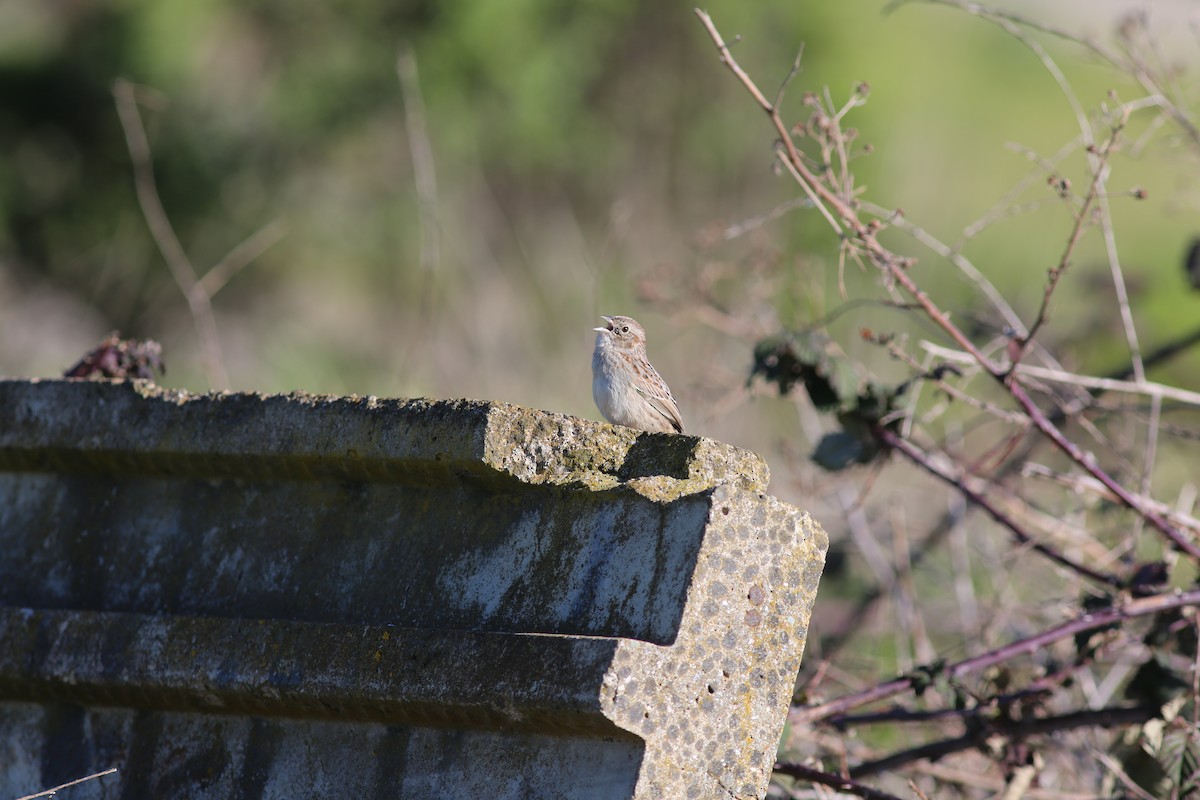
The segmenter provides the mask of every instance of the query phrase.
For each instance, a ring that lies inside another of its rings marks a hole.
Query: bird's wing
[[[656,370],[651,366],[652,378],[651,385],[649,390],[638,388],[639,393],[643,395],[655,410],[662,415],[677,432],[682,433],[684,428],[682,418],[676,402],[666,384]]]

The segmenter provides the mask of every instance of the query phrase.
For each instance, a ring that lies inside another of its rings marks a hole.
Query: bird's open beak
[[[611,332],[613,328],[612,318],[607,316],[602,315],[602,319],[606,320],[606,326],[602,327],[597,327],[592,330],[600,332]]]

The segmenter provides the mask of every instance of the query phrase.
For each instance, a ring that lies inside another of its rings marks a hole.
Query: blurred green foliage
[[[138,0],[68,5],[12,0],[0,7],[0,271],[10,308],[30,293],[45,292],[87,323],[35,348],[0,348],[0,372],[55,372],[111,328],[164,340],[174,382],[204,387],[187,310],[141,220],[110,87],[118,76],[138,83],[164,205],[197,271],[202,273],[244,238],[277,217],[287,223],[288,236],[238,275],[215,301],[235,387],[484,395],[589,414],[586,373],[589,319],[603,310],[653,314],[638,287],[662,263],[687,276],[704,258],[741,259],[744,242],[698,250],[695,233],[715,220],[738,222],[795,195],[795,185],[772,174],[771,133],[727,72],[686,4],[541,0],[435,3]],[[855,162],[865,194],[951,241],[1030,170],[1028,158],[1003,147],[1010,140],[1049,155],[1075,134],[1075,119],[1044,67],[1018,41],[974,18],[941,8],[911,7],[886,16],[876,1],[744,3],[723,0],[708,7],[746,67],[772,91],[804,42],[803,69],[783,103],[790,117],[803,122],[802,92],[827,88],[838,103],[863,79],[873,85],[870,102],[847,121],[875,151]],[[1181,329],[1192,315],[1175,267],[1196,219],[1181,197],[1176,157],[1164,146],[1115,169],[1113,187],[1147,185],[1149,201],[1113,201],[1119,240],[1151,341]],[[1070,210],[1035,188],[1029,194],[1046,208],[982,233],[968,253],[1029,314],[1069,227]],[[794,212],[769,227],[789,287],[774,303],[784,325],[798,328],[836,303],[836,242],[812,212]],[[438,183],[437,221],[445,244],[435,275],[419,269],[420,231],[405,106],[394,65],[401,44],[415,52]],[[1095,290],[1083,273],[1104,274],[1095,237],[1080,249],[1074,284],[1057,299],[1055,334],[1087,340],[1087,356],[1106,366],[1122,358],[1112,319],[1086,319]],[[1131,84],[1063,47],[1059,56],[1089,109]],[[895,244],[923,259],[918,268],[968,314],[970,293],[947,265],[898,236]],[[679,345],[660,339],[667,363],[702,359],[713,343],[684,335]],[[869,288],[876,278],[850,269],[847,280]],[[1077,156],[1063,167],[1079,181],[1083,161]],[[802,255],[809,272],[789,271]]]

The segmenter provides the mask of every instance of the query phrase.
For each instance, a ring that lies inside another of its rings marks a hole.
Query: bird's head
[[[614,346],[624,349],[632,349],[645,345],[645,331],[637,321],[627,316],[601,316],[606,322],[605,326],[593,328],[600,334],[600,339],[606,339]]]

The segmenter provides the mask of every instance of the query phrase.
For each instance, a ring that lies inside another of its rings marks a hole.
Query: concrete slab
[[[826,547],[825,535],[806,513],[766,496],[767,465],[752,453],[698,437],[658,435],[496,403],[236,394],[193,396],[140,382],[0,381],[0,617],[0,720],[11,720],[11,769],[0,771],[0,794],[20,795],[116,764],[120,790],[84,783],[71,797],[320,797],[351,792],[362,797],[762,797],[800,659]]]

